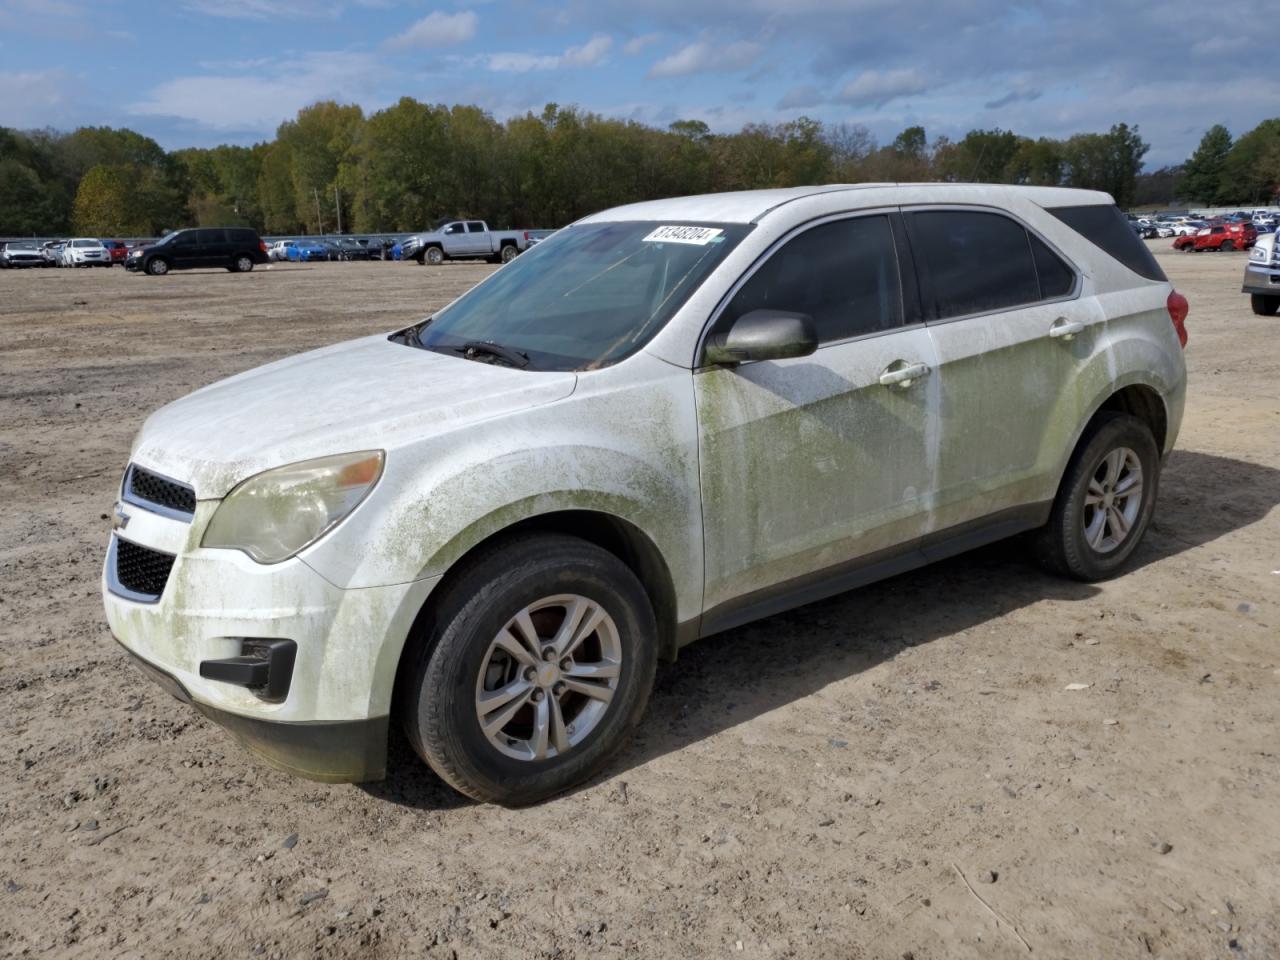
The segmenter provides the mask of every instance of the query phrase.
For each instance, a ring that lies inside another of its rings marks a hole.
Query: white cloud
[[[585,67],[597,65],[604,60],[612,46],[612,39],[609,35],[597,34],[583,45],[566,49],[561,59],[562,65],[573,67]]]
[[[435,11],[413,24],[405,31],[387,42],[389,48],[399,50],[432,48],[456,45],[471,39],[476,32],[478,18],[473,11],[465,11],[450,15]]]
[[[546,55],[516,52],[494,53],[467,59],[468,63],[481,63],[491,71],[521,73],[569,68],[592,67],[604,62],[614,43],[610,35],[596,34],[583,45],[569,47],[561,54]]]
[[[349,102],[371,98],[386,73],[382,59],[366,53],[319,52],[273,63],[252,75],[212,75],[177,77],[153,87],[144,98],[125,107],[130,114],[178,119],[212,130],[268,132],[302,108],[319,100],[332,99]]]
[[[663,34],[657,33],[648,33],[634,37],[627,41],[622,48],[624,53],[629,56],[633,56],[638,54],[648,47],[661,40]]]
[[[6,92],[0,103],[0,125],[21,129],[40,127],[62,122],[66,116],[67,110],[76,105],[73,95],[74,79],[62,69],[36,71],[0,72],[0,88]]]
[[[879,71],[873,70],[864,71],[841,89],[838,98],[842,102],[857,106],[869,106],[881,107],[893,99],[923,93],[928,89],[928,83],[916,68]]]
[[[760,43],[741,41],[722,45],[706,41],[699,41],[687,45],[655,63],[648,72],[650,77],[674,77],[707,72],[731,72],[741,70],[753,65],[763,50]]]

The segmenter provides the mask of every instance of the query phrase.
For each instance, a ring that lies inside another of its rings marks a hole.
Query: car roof
[[[936,202],[977,203],[984,199],[996,203],[1014,193],[1045,207],[1059,206],[1113,204],[1112,198],[1104,192],[1066,188],[954,183],[866,183],[862,184],[836,184],[697,195],[641,202],[613,208],[583,218],[579,223],[629,221],[683,221],[729,223],[756,223],[787,204],[807,198],[840,193],[859,194],[850,206],[890,205],[899,202],[912,204]]]

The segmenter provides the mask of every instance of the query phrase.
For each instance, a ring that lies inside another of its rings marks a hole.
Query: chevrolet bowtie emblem
[[[114,507],[112,522],[112,530],[121,530],[126,528],[131,517],[125,513],[121,504],[117,502]]]

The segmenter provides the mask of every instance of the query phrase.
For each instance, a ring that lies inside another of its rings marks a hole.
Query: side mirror
[[[816,331],[812,318],[807,314],[767,309],[757,309],[738,318],[726,332],[712,336],[707,342],[705,350],[706,361],[711,364],[734,364],[751,361],[784,359],[810,355],[816,351],[818,344]]]

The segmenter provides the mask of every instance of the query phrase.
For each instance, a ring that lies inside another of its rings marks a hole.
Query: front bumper
[[[385,769],[385,738],[399,657],[415,617],[439,578],[381,587],[346,589],[335,586],[298,558],[271,565],[259,565],[239,551],[201,548],[198,542],[218,502],[201,500],[190,523],[127,504],[128,525],[115,533],[103,572],[102,589],[107,620],[115,638],[169,690],[230,731],[271,764],[312,779],[338,781],[377,779]],[[202,675],[201,664],[240,656],[245,640],[292,640],[297,646],[287,693],[282,700],[269,700],[259,691]],[[116,538],[176,557],[160,594],[152,600],[123,589],[113,570]]]
[[[1280,296],[1280,265],[1268,265],[1260,263],[1250,263],[1246,268],[1243,280],[1242,293]]]

